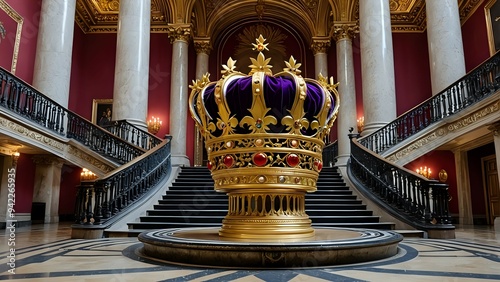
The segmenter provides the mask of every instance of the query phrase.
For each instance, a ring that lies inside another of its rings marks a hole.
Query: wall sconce
[[[20,153],[16,151],[16,153],[15,151],[12,155],[12,167],[16,167],[17,166],[17,162],[19,158],[20,154]]]
[[[441,169],[438,174],[439,180],[439,181],[443,183],[447,181],[448,176],[447,172],[443,169]]]
[[[420,167],[419,169],[416,169],[416,172],[421,175],[429,179],[430,179],[431,175],[431,169],[426,166],[424,168]]]
[[[358,133],[361,133],[364,129],[364,116],[363,116],[357,119],[357,127]]]
[[[80,176],[80,180],[83,181],[93,181],[93,180],[97,179],[97,175],[91,171],[85,168],[83,168]]]
[[[148,130],[151,134],[155,134],[160,130],[162,123],[162,122],[159,118],[155,118],[153,115],[152,118],[147,122]]]

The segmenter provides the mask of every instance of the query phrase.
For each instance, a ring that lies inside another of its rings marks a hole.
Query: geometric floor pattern
[[[0,234],[0,280],[31,281],[186,281],[348,281],[481,281],[500,281],[500,234],[491,229],[478,232],[474,229],[467,231],[456,230],[458,239],[450,240],[416,239],[404,239],[399,245],[399,250],[396,256],[386,259],[372,262],[331,267],[314,268],[314,262],[310,261],[304,262],[304,268],[263,270],[243,269],[228,269],[216,268],[208,269],[184,266],[162,265],[139,258],[134,253],[141,243],[135,238],[107,238],[91,240],[69,239],[67,227],[44,227],[39,230],[15,231],[15,246],[9,246],[9,240],[12,236],[7,230]]]

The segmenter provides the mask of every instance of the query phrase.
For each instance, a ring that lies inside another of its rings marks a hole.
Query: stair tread
[[[140,217],[138,222],[132,222],[128,224],[132,234],[138,234],[147,230],[167,228],[198,227],[222,227],[222,221],[227,214],[228,198],[226,194],[215,191],[211,172],[205,167],[182,167],[178,176],[165,193],[151,209],[146,211],[146,215]],[[337,227],[393,229],[395,223],[389,222],[381,222],[379,216],[373,215],[373,210],[367,210],[365,205],[352,191],[346,184],[336,167],[323,168],[319,176],[316,193],[305,194],[306,212],[312,221],[312,226],[323,227]]]

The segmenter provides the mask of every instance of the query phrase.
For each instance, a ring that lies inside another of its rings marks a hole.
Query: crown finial
[[[272,66],[268,64],[270,63],[271,58],[266,59],[262,51],[266,50],[269,51],[267,47],[268,43],[264,43],[266,39],[261,35],[256,39],[257,44],[253,43],[251,44],[255,47],[251,50],[255,50],[259,51],[259,53],[257,57],[257,59],[253,58],[250,58],[252,65],[248,66],[251,70],[249,74],[250,75],[251,75],[257,72],[263,72],[268,75],[272,75],[272,71],[271,70]]]

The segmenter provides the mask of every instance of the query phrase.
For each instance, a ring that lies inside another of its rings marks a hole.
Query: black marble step
[[[134,229],[147,230],[160,229],[177,228],[200,227],[221,227],[223,222],[217,223],[205,223],[183,222],[176,223],[162,222],[134,222],[132,223],[128,223],[129,228],[133,230]],[[381,222],[359,223],[314,223],[313,221],[312,226],[315,227],[326,227],[349,228],[361,228],[372,229],[389,230],[393,230],[394,223],[390,222]]]
[[[227,212],[227,209],[220,209],[216,210],[203,208],[205,209],[160,209],[148,210],[146,214],[149,216],[195,216],[199,215],[210,216],[226,216]],[[306,213],[311,217],[316,216],[372,216],[373,212],[368,210],[331,210],[323,209],[319,210],[313,209],[306,209]]]
[[[140,217],[140,222],[132,222],[128,224],[132,234],[138,234],[135,230],[141,230],[171,228],[221,226],[223,218],[227,215],[228,203],[227,194],[214,191],[214,183],[209,170],[205,167],[183,167],[177,178],[158,202],[151,210],[146,211],[146,216]],[[317,192],[306,194],[306,212],[312,221],[313,226],[357,228],[393,229],[394,224],[389,222],[380,222],[380,217],[374,216],[372,210],[367,210],[365,205],[352,192],[344,181],[336,168],[324,168],[320,174],[317,184]]]

